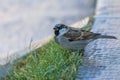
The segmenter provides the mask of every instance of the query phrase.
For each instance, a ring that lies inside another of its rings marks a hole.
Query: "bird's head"
[[[54,28],[53,27],[55,35],[58,36],[60,33],[60,31],[65,30],[68,28],[66,25],[62,24],[56,24]]]

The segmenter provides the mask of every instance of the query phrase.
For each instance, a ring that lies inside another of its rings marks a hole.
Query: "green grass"
[[[70,51],[63,48],[58,45],[52,40],[50,42],[46,44],[42,47],[32,52],[26,56],[14,63],[13,71],[11,72],[9,76],[3,78],[3,80],[73,80],[76,76],[77,70],[81,63],[82,59],[82,58],[78,53],[77,51]]]

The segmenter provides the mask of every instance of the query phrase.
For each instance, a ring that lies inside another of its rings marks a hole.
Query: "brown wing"
[[[92,32],[86,31],[82,31],[84,35],[83,36],[82,35],[83,39],[88,39],[93,37],[94,35],[94,33]]]
[[[67,33],[64,34],[64,36],[71,40],[75,40],[79,37],[81,36],[81,31],[80,31],[76,29],[69,29]]]
[[[69,31],[65,34],[63,35],[66,37],[71,41],[80,40],[84,40],[92,37],[94,33],[88,31],[82,30],[75,28],[71,28],[73,29],[69,29]]]

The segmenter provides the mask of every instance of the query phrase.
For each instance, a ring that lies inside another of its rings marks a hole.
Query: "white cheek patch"
[[[65,34],[68,30],[66,28],[62,28],[64,29],[59,30],[60,35],[61,35]]]

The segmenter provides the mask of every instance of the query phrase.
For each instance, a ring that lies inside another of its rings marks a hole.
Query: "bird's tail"
[[[103,38],[114,39],[118,39],[114,36],[110,36],[108,34],[108,36],[106,35],[102,35],[98,33],[94,33],[94,37],[97,39],[99,38]]]
[[[106,38],[113,39],[117,39],[117,38],[113,36],[101,35],[100,34],[99,38]]]

